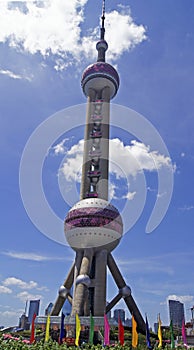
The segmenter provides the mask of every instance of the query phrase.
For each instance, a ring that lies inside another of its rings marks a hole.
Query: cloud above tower
[[[110,140],[110,172],[116,175],[117,179],[131,176],[136,177],[138,173],[144,171],[155,172],[162,167],[171,167],[171,159],[168,157],[161,154],[156,150],[151,150],[149,146],[141,142],[134,140],[131,141],[129,145],[125,145],[118,137],[114,139]],[[64,144],[64,152],[62,152],[62,148],[63,140],[60,144],[60,148],[61,154],[66,155],[65,159],[59,171],[63,174],[67,181],[80,181],[81,179],[80,175],[83,156],[83,151],[84,141],[80,140],[77,144],[73,145],[68,151]],[[54,145],[51,150],[55,152],[55,156],[59,154],[56,150],[58,150],[58,145]]]
[[[28,1],[13,2],[7,1],[0,2],[0,43],[5,43],[18,51],[32,54],[39,54],[43,57],[53,57],[56,70],[62,70],[73,64],[77,64],[82,59],[87,59],[96,58],[96,54],[95,43],[99,36],[99,27],[90,28],[83,30],[82,26],[85,20],[85,7],[88,1],[86,0],[74,0],[62,2],[59,0],[45,0],[36,2]],[[114,61],[124,52],[127,51],[140,43],[146,38],[144,26],[135,24],[128,7],[124,6],[106,14],[106,38],[109,44],[110,49],[107,54],[108,59]]]

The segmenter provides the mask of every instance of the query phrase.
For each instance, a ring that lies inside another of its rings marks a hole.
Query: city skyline
[[[122,1],[120,7],[117,1],[107,2],[107,20],[111,24],[105,29],[109,46],[107,61],[116,65],[121,79],[121,86],[114,103],[133,109],[147,118],[159,132],[169,151],[174,168],[174,187],[173,196],[166,215],[158,227],[149,235],[145,233],[145,228],[157,196],[157,171],[149,168],[149,146],[139,142],[133,135],[128,136],[122,129],[116,140],[116,130],[112,129],[112,152],[119,148],[120,152],[125,152],[128,147],[146,174],[147,190],[147,198],[145,207],[138,221],[124,237],[113,254],[127,282],[130,286],[143,315],[147,312],[150,325],[155,322],[159,313],[164,324],[169,324],[167,298],[179,300],[185,304],[186,321],[190,319],[190,308],[194,303],[192,263],[193,265],[193,236],[192,231],[194,207],[192,181],[193,166],[192,111],[192,67],[193,57],[192,10],[194,5],[190,3],[187,8],[181,1],[163,2],[158,0],[156,4],[150,0],[146,5],[134,0],[130,2],[130,13],[127,1]],[[80,9],[74,0],[71,8],[65,7],[61,10],[57,1],[53,1],[52,9],[43,5],[41,13],[45,21],[45,27],[36,27],[43,34],[38,37],[29,34],[27,21],[32,25],[39,24],[36,13],[32,11],[36,4],[22,2],[20,9],[16,12],[17,3],[6,9],[6,2],[0,4],[2,12],[0,46],[2,54],[0,62],[1,120],[2,127],[1,136],[1,160],[3,167],[1,174],[2,199],[2,222],[1,271],[0,291],[1,295],[0,324],[7,325],[18,320],[27,299],[41,299],[41,312],[56,296],[56,288],[70,267],[73,255],[69,247],[60,245],[39,232],[28,217],[23,206],[19,190],[19,167],[23,150],[30,136],[36,128],[50,116],[64,108],[86,102],[80,87],[81,72],[92,61],[88,51],[95,34],[90,35],[100,22],[95,13],[101,13],[101,5],[90,1],[79,1]],[[79,168],[83,131],[74,130],[51,145],[49,154],[45,159],[43,170],[43,186],[49,204],[63,221],[69,207],[64,203],[58,188],[57,174],[64,156],[71,165],[74,158]],[[118,171],[111,173],[111,189],[116,204],[119,185]],[[76,35],[68,42],[63,41],[70,29],[62,26],[65,18],[70,28],[73,15]],[[51,13],[60,18],[58,31],[47,24],[54,22]],[[115,21],[119,24],[122,37],[120,41],[113,29]],[[109,278],[108,294],[109,302],[114,292],[112,283]],[[15,20],[8,32],[6,23],[12,14]],[[136,191],[131,190],[122,196],[128,195],[128,201],[132,201]],[[45,33],[56,35],[57,40],[49,41]],[[26,34],[21,32],[20,21],[26,27]],[[67,172],[65,176],[76,176],[71,172]],[[116,47],[116,51],[111,51],[111,47]],[[84,9],[84,14],[78,11]]]

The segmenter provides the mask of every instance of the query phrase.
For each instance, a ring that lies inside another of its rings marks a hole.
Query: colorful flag
[[[45,341],[46,343],[49,339],[50,331],[50,315],[48,315],[46,325]]]
[[[162,323],[160,317],[160,313],[158,316],[158,334],[159,342],[158,347],[162,347],[162,331],[161,327]]]
[[[61,317],[61,321],[60,332],[59,343],[62,344],[65,333],[64,335],[64,320],[65,316],[63,312],[62,311]]]
[[[106,314],[104,316],[104,343],[105,347],[106,345],[110,345],[110,328]]]
[[[31,345],[35,340],[35,322],[36,314],[34,313],[31,326],[31,330],[30,343]]]
[[[175,348],[175,344],[173,330],[173,324],[171,319],[170,324],[170,330],[171,344],[171,349],[174,349]]]
[[[91,312],[90,313],[90,323],[89,338],[89,343],[92,344],[93,344],[94,332],[94,319]]]
[[[151,349],[151,344],[150,337],[149,326],[147,316],[146,314],[146,343],[148,348]]]
[[[121,345],[124,345],[124,328],[122,322],[120,318],[120,316],[118,316],[118,339]]]
[[[182,339],[185,347],[186,345],[187,347],[187,340],[186,336],[185,323],[184,319],[183,318],[182,325]]]
[[[133,315],[132,316],[132,347],[135,348],[137,347],[138,343],[138,337],[137,328],[137,324]]]
[[[79,346],[79,340],[81,329],[81,323],[78,315],[76,312],[76,334],[75,345],[78,346]]]

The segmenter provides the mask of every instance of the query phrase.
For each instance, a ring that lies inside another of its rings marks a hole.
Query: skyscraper
[[[169,316],[171,321],[172,319],[173,326],[180,327],[180,329],[182,325],[182,321],[184,320],[184,304],[179,301],[173,300],[169,300]]]
[[[33,316],[35,313],[37,317],[39,313],[40,300],[30,300],[29,310],[28,315],[28,324],[31,325],[33,317]]]
[[[46,316],[50,315],[51,311],[53,307],[53,303],[51,301],[46,308],[45,310],[45,314]]]
[[[114,318],[117,323],[118,321],[119,316],[120,318],[120,319],[124,325],[125,321],[125,310],[123,309],[115,309],[114,312]]]
[[[129,310],[134,316],[138,325],[139,330],[145,333],[145,323],[137,306],[132,296],[130,287],[126,284],[111,253],[119,243],[123,233],[123,224],[121,216],[119,212],[108,200],[109,151],[110,100],[114,98],[117,93],[119,86],[119,76],[115,68],[106,62],[105,57],[108,45],[105,39],[105,1],[103,1],[103,8],[101,20],[100,39],[96,44],[97,54],[97,61],[86,68],[83,73],[81,81],[82,88],[87,100],[86,123],[84,141],[84,150],[80,199],[69,211],[65,220],[65,233],[67,241],[72,248],[76,253],[75,261],[64,283],[60,288],[58,297],[53,307],[51,315],[58,315],[66,299],[72,304],[71,315],[89,316],[90,312],[95,316],[102,317],[112,309],[122,297],[123,298]],[[107,306],[106,301],[107,265],[118,288],[118,293]],[[71,288],[73,284],[73,295],[71,295]]]

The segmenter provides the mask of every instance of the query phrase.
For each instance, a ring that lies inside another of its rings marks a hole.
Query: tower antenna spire
[[[101,21],[100,36],[100,40],[97,42],[96,46],[98,53],[97,62],[105,62],[105,53],[108,48],[108,45],[104,38],[105,34],[105,28],[104,24],[105,20],[105,0],[103,0],[102,3],[102,12]]]
[[[105,30],[104,24],[105,20],[105,0],[103,0],[102,5],[102,14],[101,18],[102,22],[101,29],[101,35],[100,39],[103,40],[104,40]]]

